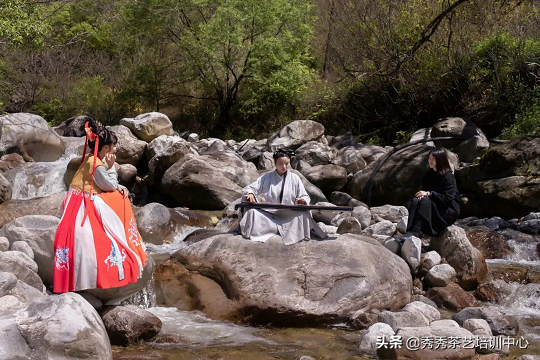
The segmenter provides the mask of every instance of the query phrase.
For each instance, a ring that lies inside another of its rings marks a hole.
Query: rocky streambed
[[[1,115],[0,166],[0,358],[201,359],[335,359],[399,358],[432,359],[534,359],[540,352],[540,219],[537,192],[538,135],[490,149],[478,128],[458,118],[444,119],[432,129],[445,135],[448,128],[459,129],[453,135],[473,134],[470,139],[452,144],[454,167],[468,194],[465,215],[497,213],[492,203],[505,207],[500,216],[469,217],[461,219],[438,238],[413,239],[400,246],[391,236],[404,232],[408,214],[399,197],[388,195],[413,193],[417,174],[430,147],[423,144],[391,157],[374,180],[372,207],[362,202],[369,173],[390,149],[355,143],[351,135],[328,136],[321,124],[297,120],[267,139],[242,141],[197,138],[196,134],[176,135],[166,115],[151,112],[137,119],[124,119],[114,128],[121,136],[117,168],[121,182],[130,188],[140,232],[153,261],[149,261],[141,281],[125,288],[55,295],[49,292],[52,279],[52,245],[67,184],[81,157],[83,140],[76,131],[84,118],[72,118],[56,130],[49,127],[40,117],[28,114]],[[353,206],[352,213],[330,212],[314,213],[314,218],[330,236],[329,240],[304,242],[286,247],[277,235],[264,244],[253,243],[227,232],[238,221],[234,209],[241,188],[271,168],[270,151],[283,145],[297,149],[298,156],[294,164],[313,200],[320,204]],[[377,349],[377,336],[402,338],[485,338],[495,346],[484,348],[481,340],[470,349]],[[501,338],[512,339],[515,345],[499,347]],[[495,167],[497,159],[506,163],[504,169]],[[431,251],[421,255],[422,241]]]

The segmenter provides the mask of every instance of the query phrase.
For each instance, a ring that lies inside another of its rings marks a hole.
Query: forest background
[[[323,123],[329,134],[338,135],[350,130],[359,142],[383,145],[404,143],[416,129],[429,126],[443,116],[460,116],[476,122],[490,138],[510,138],[540,130],[540,1],[529,0],[160,0],[3,0],[0,4],[0,113],[31,112],[42,116],[53,126],[75,115],[87,114],[107,124],[117,124],[121,118],[158,110],[170,116],[176,130],[197,132],[202,135],[239,140],[266,136],[291,120],[310,119]]]

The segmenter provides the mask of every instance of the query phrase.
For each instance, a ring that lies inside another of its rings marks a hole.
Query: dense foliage
[[[161,111],[170,116],[178,131],[189,130],[209,135],[237,138],[264,136],[290,119],[307,118],[323,122],[331,135],[351,130],[361,141],[384,144],[403,143],[416,128],[428,126],[443,116],[460,116],[476,121],[489,136],[509,138],[540,130],[540,5],[532,1],[494,0],[264,0],[50,0],[46,1],[6,0],[0,6],[0,112],[37,112],[54,125],[76,114],[89,114],[107,123],[116,123],[123,117],[150,111]]]

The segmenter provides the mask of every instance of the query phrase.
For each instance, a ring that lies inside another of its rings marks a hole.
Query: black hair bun
[[[283,157],[287,157],[290,159],[291,159],[295,156],[295,152],[292,150],[287,148],[283,148],[274,152],[273,156],[274,160],[278,160],[276,159]]]

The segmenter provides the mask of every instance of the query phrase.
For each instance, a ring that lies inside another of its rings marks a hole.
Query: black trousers
[[[430,219],[425,218],[426,214],[431,214],[432,205],[430,200],[427,196],[419,200],[415,197],[409,201],[408,205],[409,217],[408,216],[407,232],[417,231],[421,231],[429,235],[433,235],[430,226],[429,227]]]

